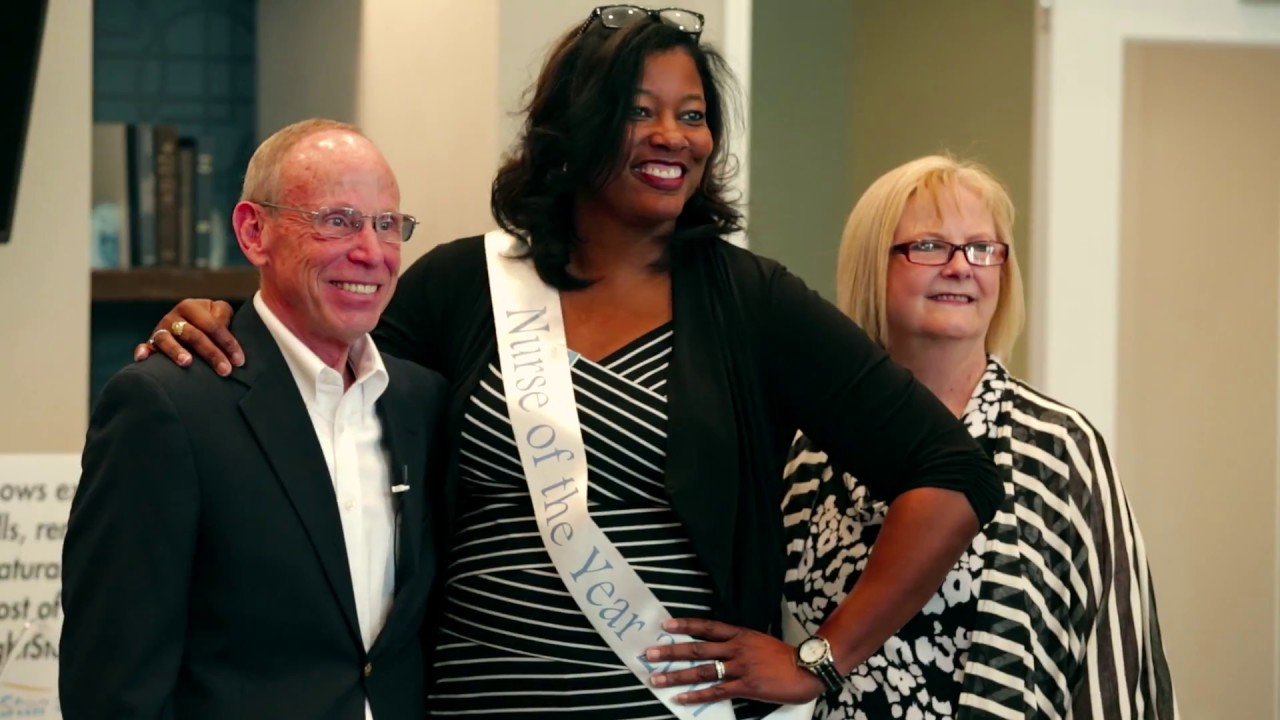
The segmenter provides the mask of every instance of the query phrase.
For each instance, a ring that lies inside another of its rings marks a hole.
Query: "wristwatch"
[[[836,691],[842,687],[842,679],[835,665],[829,642],[821,636],[813,635],[800,643],[796,648],[797,665],[815,674],[823,684],[827,692]]]

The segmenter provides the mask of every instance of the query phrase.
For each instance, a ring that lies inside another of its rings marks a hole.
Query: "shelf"
[[[174,301],[186,298],[208,298],[232,301],[248,299],[257,290],[259,282],[258,270],[253,267],[235,267],[215,270],[188,268],[140,268],[124,270],[96,269],[92,271],[91,298],[93,302],[119,302]]]

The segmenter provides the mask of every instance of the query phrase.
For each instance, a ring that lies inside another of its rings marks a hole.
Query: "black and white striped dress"
[[[431,675],[430,714],[434,716],[597,718],[668,718],[671,714],[621,662],[580,611],[555,570],[539,536],[506,407],[500,370],[494,361],[480,382],[465,413],[461,444],[458,529],[448,567],[443,614]],[[571,373],[587,452],[590,515],[674,616],[709,617],[712,585],[667,497],[664,481],[666,417],[665,389],[673,335],[670,323],[642,336],[598,363],[575,356]]]

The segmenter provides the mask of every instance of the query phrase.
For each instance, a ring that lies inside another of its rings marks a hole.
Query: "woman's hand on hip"
[[[823,690],[822,682],[814,674],[798,665],[794,647],[767,634],[712,620],[687,618],[670,620],[663,624],[665,631],[693,636],[704,641],[655,646],[647,650],[646,659],[651,664],[672,661],[690,661],[703,663],[690,669],[655,673],[650,679],[655,687],[717,683],[709,687],[683,693],[676,698],[682,704],[699,704],[740,697],[782,704],[805,703],[819,696]],[[717,677],[722,668],[723,676]]]

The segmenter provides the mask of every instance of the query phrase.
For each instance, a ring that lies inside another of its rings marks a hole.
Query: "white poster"
[[[58,644],[61,622],[61,550],[70,504],[80,476],[80,455],[0,455],[0,718],[62,718],[57,696]]]

